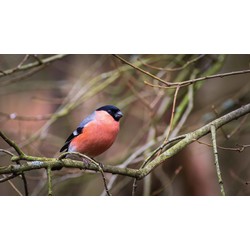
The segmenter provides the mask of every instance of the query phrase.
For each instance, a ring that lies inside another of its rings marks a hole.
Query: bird
[[[118,107],[111,105],[106,105],[96,109],[93,113],[92,113],[82,120],[78,127],[72,132],[65,142],[63,146],[60,150],[60,152],[77,152],[88,156],[89,157],[93,158],[100,155],[110,148],[114,142],[118,134],[120,125],[119,122],[123,115],[123,114]]]

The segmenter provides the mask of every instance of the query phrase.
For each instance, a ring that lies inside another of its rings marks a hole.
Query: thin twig
[[[102,168],[101,164],[99,164],[99,172],[101,173],[104,185],[105,189],[106,192],[108,196],[111,196],[111,193],[109,191],[106,180],[104,172]]]
[[[167,85],[168,86],[173,85],[170,83],[165,81],[150,73],[142,69],[137,66],[134,65],[123,58],[117,55],[113,54],[113,56],[117,58],[126,64],[139,71],[159,81]]]
[[[179,132],[183,126],[186,121],[192,110],[194,105],[193,106],[194,92],[194,87],[195,86],[192,85],[188,86],[188,105],[185,111],[181,117],[181,118],[178,123],[175,127],[171,134],[170,138],[175,137]]]
[[[148,163],[147,164],[143,163],[143,167],[141,170],[141,175],[136,179],[140,179],[151,172],[157,166],[158,166],[165,161],[182,150],[182,149],[188,145],[193,142],[194,139],[198,139],[206,135],[211,132],[211,124],[213,124],[217,129],[230,122],[240,117],[245,115],[250,112],[250,104],[241,107],[219,118],[200,128],[190,133],[186,134],[185,138],[180,141],[170,148],[163,152],[160,156],[155,158],[155,159]]]
[[[85,155],[78,152],[65,152],[61,154],[58,158],[58,160],[60,160],[64,158],[68,155],[75,155],[81,157],[79,158],[84,158],[86,159],[97,166],[99,166],[99,163],[95,161],[95,160]]]
[[[4,133],[0,131],[0,135],[5,141],[6,142],[12,147],[15,149],[19,156],[25,155],[23,151],[11,140],[6,137]]]
[[[21,175],[24,185],[25,195],[28,196],[29,195],[27,181],[24,173],[21,173]]]
[[[47,168],[47,174],[48,188],[48,196],[52,196],[52,178],[51,173],[52,175],[51,170],[51,168],[49,168],[51,167]]]
[[[43,64],[42,58],[41,60],[38,56],[39,55],[34,54],[30,55],[35,58],[40,64]]]
[[[19,64],[17,65],[16,70],[19,70],[28,59],[29,58],[29,54],[26,54]]]
[[[143,196],[149,196],[151,194],[152,178],[152,174],[150,174],[146,176],[143,180]],[[150,128],[148,132],[147,141],[150,141],[156,137],[156,128],[153,124],[152,122],[152,127]],[[144,157],[145,158],[147,156],[148,152],[146,151],[145,150]]]
[[[153,157],[161,151],[169,144],[175,141],[177,141],[183,139],[188,135],[184,134],[169,140],[164,143],[163,143],[150,154],[143,163],[141,167],[142,168],[144,168]]]
[[[135,196],[135,194],[137,187],[137,179],[135,178],[133,182],[132,191],[132,196]]]
[[[216,78],[220,78],[234,75],[245,74],[250,73],[250,69],[237,71],[234,71],[226,73],[216,74],[214,75],[201,77],[194,79],[178,82],[169,82],[165,81],[162,79],[140,68],[139,67],[132,64],[123,58],[117,55],[112,55],[117,58],[123,62],[129,65],[135,69],[154,79],[158,80],[159,82],[163,83],[168,87],[174,86],[177,87],[177,86],[182,87],[187,86],[191,84],[195,83],[199,81],[207,80]],[[158,85],[150,84],[150,85],[155,87],[159,87]]]
[[[215,160],[216,171],[217,173],[219,183],[221,192],[222,195],[225,196],[225,193],[222,179],[221,172],[219,164],[218,155],[217,147],[216,136],[216,129],[215,125],[212,124],[211,127],[211,133],[212,139],[213,149]]]
[[[234,129],[230,134],[226,135],[227,140],[228,139],[232,137],[242,126],[246,121],[249,115],[248,113],[246,116],[244,116],[240,123],[239,122],[238,127],[237,125]]]
[[[16,192],[21,196],[23,196],[23,195],[14,184],[11,180],[8,180],[9,183]]]
[[[146,159],[141,166],[139,170],[144,168],[147,164],[154,156],[160,152],[162,152],[162,151],[164,148],[165,147],[169,144],[175,141],[180,140],[186,137],[186,135],[182,135],[175,138],[171,139],[170,140],[165,142],[162,144],[150,154],[150,156],[146,158]],[[134,196],[136,191],[137,185],[137,179],[135,178],[133,182],[132,191],[132,196]]]
[[[31,99],[36,101],[39,102],[54,104],[61,104],[63,102],[64,98],[62,97],[55,97],[39,96],[33,96]]]
[[[10,75],[16,72],[23,71],[33,68],[37,66],[41,66],[41,63],[42,62],[42,64],[46,64],[46,65],[57,60],[59,60],[63,58],[68,55],[57,54],[59,55],[54,55],[41,60],[41,62],[39,62],[37,59],[35,62],[26,64],[24,66],[23,64],[18,67],[13,68],[11,69],[5,70],[0,72],[0,77],[1,77],[5,76]]]
[[[152,197],[153,196],[157,195],[165,189],[169,187],[174,181],[179,174],[183,168],[182,166],[179,166],[175,171],[172,177],[168,183],[160,188],[156,190],[152,193]]]
[[[148,64],[143,62],[142,61],[140,58],[138,59],[142,64],[143,65],[148,67],[154,69],[162,71],[165,71],[172,72],[181,70],[185,68],[191,64],[197,61],[205,56],[204,54],[201,55],[193,59],[188,61],[182,66],[174,68],[164,68],[158,67],[151,65]]]
[[[16,156],[14,154],[9,151],[4,149],[0,149],[0,153],[1,152],[5,153],[11,156]]]
[[[9,180],[16,177],[16,175],[14,174],[10,176],[7,176],[3,174],[4,178],[0,179],[0,183],[7,181],[8,181],[8,182],[17,193],[21,196],[24,196],[22,194],[13,183],[13,182]]]
[[[6,87],[4,86],[9,85],[18,81],[20,81],[27,78],[40,71],[47,65],[45,64],[38,66],[34,68],[32,68],[28,71],[27,72],[25,71],[21,73],[20,71],[19,75],[11,75],[13,76],[9,79],[7,79],[3,81],[1,81],[0,86],[1,87]]]
[[[219,146],[217,144],[217,148],[224,150],[232,151],[243,152],[245,149],[246,148],[250,147],[250,145],[242,145],[236,144],[240,147],[235,148],[231,148]],[[199,140],[193,140],[196,142],[200,144],[205,145],[209,147],[213,147],[214,146],[208,143],[203,142]]]
[[[159,165],[175,155],[196,139],[196,140],[210,133],[211,131],[211,124],[217,129],[226,124],[245,115],[250,112],[250,103],[243,106],[219,118],[200,128],[185,135],[185,138],[181,140],[166,150],[160,155],[147,164],[142,168],[138,169],[126,168],[121,168],[117,166],[103,166],[103,171],[109,173],[133,177],[139,180],[142,179],[155,169]],[[17,160],[21,161],[22,160],[26,161],[24,165],[20,162],[19,164],[12,164],[0,168],[0,174],[15,174],[20,175],[20,173],[33,170],[62,167],[69,168],[87,169],[88,170],[99,171],[99,165],[96,165],[96,163],[91,162],[87,164],[83,162],[69,159],[63,159],[59,160],[54,158],[37,157],[25,155],[20,155],[11,161]],[[152,145],[156,144],[152,141]]]
[[[177,97],[180,87],[177,87],[175,91],[173,102],[173,105],[171,113],[170,124],[168,128],[168,131],[165,139],[163,143],[164,145],[168,140],[170,135],[171,129],[172,131],[173,120],[175,112],[176,103]]]
[[[160,137],[155,140],[157,141],[153,140],[152,140],[141,147],[137,150],[132,153],[123,163],[116,166],[118,168],[126,168],[131,164],[132,164],[134,160],[140,156],[143,152],[151,147],[157,142],[161,141],[162,140],[162,136],[158,136]],[[112,187],[114,183],[118,176],[116,175],[112,175],[109,181],[108,186],[109,191]],[[104,190],[101,195],[103,195],[102,196],[106,194],[106,191]]]
[[[153,111],[150,105],[143,96],[139,93],[137,91],[131,83],[129,80],[127,83],[127,85],[129,88],[133,93],[140,101],[149,111],[151,114]]]
[[[8,176],[4,175],[3,174],[4,177],[0,179],[0,183],[2,183],[14,178],[18,176],[16,174],[12,174]]]
[[[15,113],[8,114],[0,111],[0,116],[3,116],[11,120],[15,120],[28,121],[38,121],[47,120],[53,115],[51,114],[42,115],[32,116],[22,116]]]
[[[173,89],[177,87],[173,86],[166,86],[150,83],[148,81],[144,80],[144,82],[143,80],[144,84],[148,85],[148,86],[157,88],[162,89]]]
[[[213,107],[211,107],[216,116],[217,119],[219,116],[219,114],[214,105],[211,106]],[[225,138],[228,139],[227,136],[226,132],[225,132],[223,127],[220,128],[220,129],[222,132]]]
[[[102,176],[104,184],[105,190],[108,196],[112,196],[111,195],[108,188],[106,180],[102,166],[103,166],[102,164],[97,162],[91,158],[83,154],[76,152],[64,152],[66,153],[62,153],[58,158],[60,160],[64,158],[68,155],[75,155],[86,159],[97,166],[98,166],[98,169]]]

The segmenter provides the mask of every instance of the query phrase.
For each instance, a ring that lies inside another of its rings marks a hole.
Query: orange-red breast
[[[59,152],[66,150],[66,152],[78,152],[86,155],[90,157],[94,157],[99,155],[106,151],[114,142],[116,138],[119,131],[119,120],[123,115],[121,111],[116,107],[112,105],[107,105],[101,107],[97,109],[91,114],[84,119],[73,133],[69,136],[64,145]]]

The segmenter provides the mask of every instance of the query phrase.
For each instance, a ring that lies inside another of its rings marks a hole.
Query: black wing
[[[69,136],[65,142],[64,146],[60,149],[60,152],[64,151],[66,148],[66,152],[68,151],[68,147],[73,138],[74,138],[80,134],[81,134],[85,126],[94,119],[95,115],[95,112],[94,112],[88,116],[82,121],[77,129]]]
[[[64,151],[66,148],[66,152],[68,151],[68,147],[73,138],[74,138],[80,134],[82,133],[83,127],[78,127],[67,139],[65,142],[64,146],[60,149],[60,152]]]

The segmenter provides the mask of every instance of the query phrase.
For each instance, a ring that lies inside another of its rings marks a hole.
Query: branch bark
[[[148,175],[152,171],[158,166],[165,161],[179,152],[192,142],[197,140],[202,137],[211,132],[211,126],[213,126],[217,129],[230,122],[240,117],[245,115],[250,112],[250,103],[246,105],[241,107],[236,110],[229,113],[221,117],[198,129],[185,135],[185,138],[181,140],[171,147],[164,151],[157,157],[140,169],[122,168],[111,166],[103,166],[102,168],[103,172],[127,176],[132,177],[137,179],[141,179]],[[39,157],[29,156],[22,153],[24,152],[17,150],[15,143],[13,146],[13,142],[9,140],[12,144],[11,146],[15,148],[19,155],[11,158],[13,163],[8,166],[0,167],[0,174],[13,174],[18,176],[24,172],[39,169],[56,169],[64,167],[67,168],[75,168],[100,172],[100,168],[99,164],[93,161],[79,161],[68,159],[62,159]],[[2,137],[3,133],[0,133],[1,138]]]
[[[59,60],[63,58],[68,55],[61,54],[57,54],[59,55],[54,55],[46,58],[44,59],[40,59],[40,61],[36,60],[36,61],[32,63],[24,64],[21,62],[17,67],[3,71],[2,69],[0,72],[0,77],[4,77],[12,74],[17,72],[24,71],[37,67],[41,66],[42,65],[46,65],[54,61]]]
[[[135,65],[134,65],[123,58],[119,56],[114,54],[113,56],[117,58],[126,64],[146,75],[166,85],[166,87],[170,88],[171,87],[183,87],[200,81],[212,79],[216,78],[220,78],[229,76],[242,74],[246,74],[250,73],[250,69],[243,70],[230,72],[226,73],[217,74],[208,76],[201,77],[184,81],[178,82],[171,82],[165,81],[162,79],[154,75],[147,71],[146,71]],[[157,85],[152,85],[148,83],[146,83],[152,86],[159,86]]]
[[[217,145],[216,138],[216,129],[214,125],[211,125],[211,133],[213,148],[213,150],[215,161],[216,170],[219,184],[220,186],[221,193],[224,197],[225,196],[225,192],[224,189],[223,182],[222,178],[221,173],[219,162],[218,155]]]

